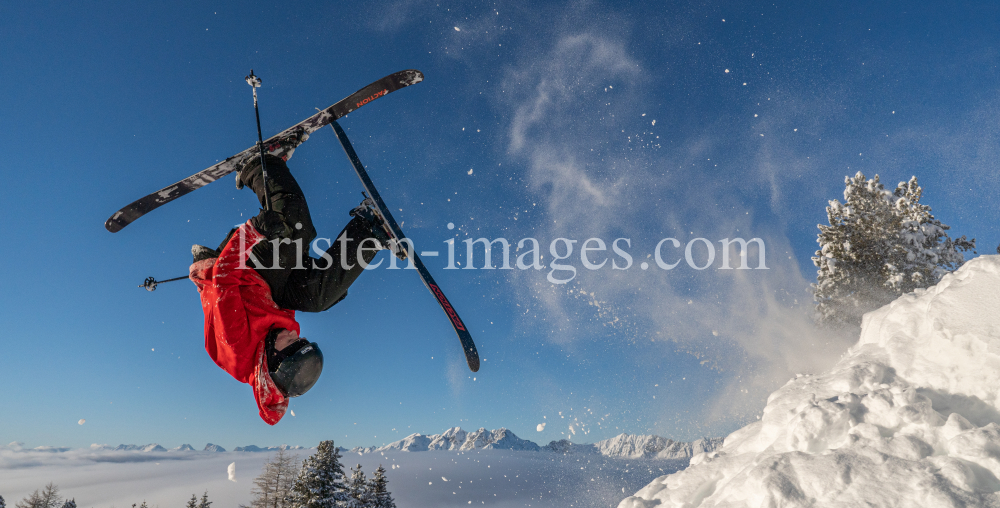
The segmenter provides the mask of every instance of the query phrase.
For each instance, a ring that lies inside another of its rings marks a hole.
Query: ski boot
[[[372,237],[378,241],[382,249],[390,250],[399,260],[406,260],[408,256],[405,248],[396,238],[378,211],[377,207],[372,199],[366,195],[361,204],[350,211],[350,216],[363,218],[371,227]]]
[[[243,170],[252,163],[255,159],[259,161],[259,154],[254,153],[235,163],[236,183],[236,188],[241,191],[244,187],[245,183],[241,177]]]

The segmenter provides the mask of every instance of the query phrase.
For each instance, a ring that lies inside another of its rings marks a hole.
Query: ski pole
[[[261,79],[255,75],[251,69],[251,73],[245,77],[246,82],[252,87],[253,92],[254,104],[258,137],[258,146],[261,165],[265,199],[265,210],[271,211],[270,194],[269,189],[267,185],[268,181],[262,137],[259,116],[258,102],[256,89],[261,86]]]
[[[154,291],[158,284],[168,282],[190,278],[187,276],[181,276],[183,277],[178,277],[160,281],[156,281],[154,277],[147,277],[144,282],[144,283],[138,286],[140,288],[144,288],[148,291]]]

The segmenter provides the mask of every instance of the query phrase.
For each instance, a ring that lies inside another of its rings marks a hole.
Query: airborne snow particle
[[[472,175],[473,173],[473,168],[470,168],[467,173],[468,175]]]
[[[536,428],[537,431],[540,432],[544,431],[546,424],[545,422],[544,422],[537,425]]]
[[[729,69],[725,69],[724,71],[725,73],[729,73],[730,71]]]
[[[456,26],[455,28],[454,26],[454,30],[456,31],[460,31],[460,28]]]
[[[296,416],[294,412],[294,410],[290,410],[291,417],[292,415],[293,417]]]
[[[655,126],[656,121],[655,118],[652,122],[652,126]]]
[[[236,476],[235,478],[236,470],[236,466],[235,462],[232,462],[228,467],[227,471],[228,473],[228,480],[234,482],[236,482]]]
[[[446,477],[442,476],[441,479],[446,482],[449,481]]]
[[[86,421],[85,419],[80,419],[78,422],[79,425],[83,425]]]

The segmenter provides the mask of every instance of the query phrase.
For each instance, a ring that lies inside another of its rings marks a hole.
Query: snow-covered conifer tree
[[[859,325],[863,314],[887,304],[902,294],[937,283],[944,274],[961,266],[965,260],[961,252],[975,249],[975,240],[966,240],[965,235],[953,241],[946,232],[949,228],[931,215],[931,207],[918,203],[923,192],[915,177],[899,184],[894,193],[885,190],[876,174],[870,181],[860,171],[852,178],[845,178],[844,204],[832,199],[827,208],[829,225],[819,225],[820,232],[817,241],[820,246],[812,260],[818,268],[817,283],[813,285],[819,323],[830,326]]]
[[[332,440],[327,440],[320,443],[315,454],[307,458],[303,463],[289,499],[291,506],[298,508],[331,508],[344,506],[349,499],[345,487],[345,479],[343,470],[339,461],[341,457]]]
[[[372,508],[396,508],[393,500],[387,488],[387,480],[385,476],[386,471],[380,464],[368,483],[368,490],[370,497],[370,502],[369,506]]]
[[[346,505],[349,508],[367,508],[371,505],[369,501],[368,488],[366,479],[359,463],[355,468],[351,468],[352,475],[348,483],[347,488],[349,499]]]
[[[63,504],[61,508],[77,508],[77,505],[75,501],[75,498],[67,500],[63,503]]]
[[[0,497],[0,508],[6,508],[5,500],[4,499],[1,495]]]
[[[192,498],[187,502],[186,507],[187,508],[197,508],[198,504],[198,502],[196,494],[192,494]]]
[[[198,505],[198,508],[209,508],[212,503],[211,501],[208,501],[207,493],[207,489],[203,495]]]

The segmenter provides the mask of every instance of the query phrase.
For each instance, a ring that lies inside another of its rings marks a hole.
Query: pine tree
[[[198,508],[209,508],[212,503],[211,501],[208,501],[207,493],[207,489],[203,495],[198,505]]]
[[[75,498],[67,500],[63,503],[63,504],[61,508],[77,508],[77,505],[75,501]],[[2,506],[0,506],[0,508],[2,508]]]
[[[387,488],[387,480],[385,476],[386,471],[380,464],[373,476],[368,483],[368,490],[370,498],[369,505],[372,508],[396,508],[395,504]]]
[[[142,500],[144,501],[140,504],[139,508],[149,508],[145,500]]]
[[[3,497],[1,495],[0,497],[0,508],[6,508],[6,503]]]
[[[914,176],[907,182],[900,182],[893,193],[885,190],[876,174],[870,181],[859,171],[853,178],[845,177],[844,204],[832,199],[827,208],[829,225],[819,225],[820,232],[817,241],[820,246],[812,260],[818,268],[817,283],[813,285],[818,323],[829,326],[858,326],[863,314],[887,304],[902,294],[935,284],[948,272],[957,269],[965,262],[962,252],[975,249],[975,239],[967,240],[965,235],[953,241],[946,232],[949,228],[931,215],[931,207],[919,203],[923,191]]]
[[[192,498],[187,502],[186,507],[187,508],[197,508],[198,504],[198,502],[196,494],[192,494]]]
[[[344,475],[342,467],[339,461],[341,455],[331,439],[320,443],[315,454],[307,458],[303,463],[289,500],[295,508],[331,508],[343,506],[349,500],[344,483]]]
[[[352,468],[352,475],[348,483],[347,488],[349,498],[347,504],[347,508],[366,508],[370,505],[366,478],[363,472],[360,463],[354,468]]]
[[[254,497],[251,503],[251,508],[291,508],[286,499],[290,495],[299,471],[296,466],[297,456],[288,454],[283,450],[279,450],[273,458],[265,462],[263,472],[254,479],[254,486],[251,492]]]

